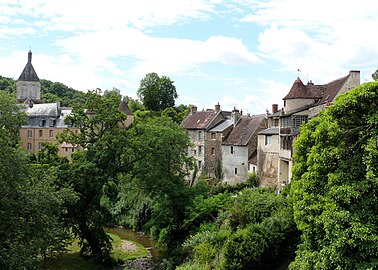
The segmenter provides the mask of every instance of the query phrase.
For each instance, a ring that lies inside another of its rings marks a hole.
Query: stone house
[[[212,128],[229,118],[230,112],[221,111],[219,103],[212,109],[197,111],[197,106],[193,106],[188,116],[182,122],[181,126],[186,129],[192,145],[188,148],[188,156],[192,157],[196,160],[197,170],[195,177],[196,178],[202,175],[208,175],[213,176],[215,173],[214,161],[220,156],[220,145],[222,138],[222,132],[209,132]]]
[[[234,109],[231,115],[232,129],[222,142],[222,161],[223,183],[232,184],[240,183],[246,181],[248,177],[248,172],[256,172],[258,136],[259,132],[267,128],[267,120],[265,115],[256,115],[252,116],[248,115],[243,116],[238,110]]]
[[[279,113],[279,125],[277,134],[277,127],[273,130],[275,134],[271,134],[275,139],[278,134],[278,152],[276,138],[269,149],[263,142],[263,138],[270,135],[268,130],[260,133],[261,137],[259,141],[259,156],[258,154],[259,175],[262,183],[271,184],[274,176],[274,171],[278,171],[275,185],[279,191],[284,186],[291,181],[291,172],[293,164],[293,155],[294,153],[293,144],[300,132],[300,126],[311,118],[317,116],[319,111],[323,110],[333,102],[337,96],[350,90],[356,87],[360,84],[360,71],[350,71],[348,75],[323,85],[316,85],[310,81],[305,85],[299,78],[296,79],[287,95],[283,98],[284,102],[284,107]],[[273,113],[272,117],[276,115],[278,113]]]

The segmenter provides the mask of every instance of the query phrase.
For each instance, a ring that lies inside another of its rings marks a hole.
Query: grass
[[[78,240],[76,240],[68,247],[68,251],[58,258],[51,260],[47,262],[43,269],[48,270],[78,270],[76,269],[85,270],[109,270],[112,268],[107,268],[103,266],[96,264],[91,258],[87,258],[80,256],[79,252],[80,248],[78,244]],[[149,254],[148,250],[138,243],[132,241],[126,240],[136,245],[138,249],[134,251],[125,251],[120,249],[122,244],[122,240],[117,234],[107,233],[111,238],[113,249],[111,253],[111,256],[116,262],[121,263],[128,260],[138,258],[147,257]]]

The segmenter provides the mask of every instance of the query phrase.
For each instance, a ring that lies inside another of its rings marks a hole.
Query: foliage
[[[377,70],[372,74],[372,78],[376,81],[378,80],[378,70]]]
[[[377,200],[378,190],[378,151],[377,147],[378,127],[378,115],[376,109],[378,105],[378,82],[364,84],[357,88],[339,97],[334,104],[316,118],[311,120],[302,128],[301,133],[295,145],[296,150],[291,189],[294,205],[295,220],[302,233],[302,243],[299,247],[295,261],[291,265],[291,269],[373,269],[377,267],[378,263],[376,255],[378,251],[378,218],[376,214],[378,210]]]
[[[54,102],[60,102],[60,105],[64,107],[71,107],[75,104],[82,104],[85,102],[86,94],[83,92],[79,91],[67,86],[62,83],[58,82],[52,82],[48,80],[44,80],[40,80],[41,86],[41,99],[43,103]]]
[[[178,97],[174,83],[169,77],[164,76],[160,77],[155,73],[148,73],[141,81],[140,86],[137,92],[140,99],[147,110],[156,111],[162,111],[169,107],[174,107],[175,103],[175,99]]]
[[[187,215],[186,224],[193,226],[191,236],[183,243],[183,249],[189,256],[189,260],[184,264],[182,269],[189,269],[194,265],[207,266],[211,269],[274,269],[284,261],[293,257],[299,235],[294,222],[291,204],[288,198],[273,193],[268,190],[247,188],[240,191],[220,193],[207,197],[197,196]]]
[[[248,173],[248,175],[247,182],[250,187],[258,187],[259,185],[259,178],[255,172],[251,173]]]
[[[27,154],[19,147],[17,132],[20,125],[24,120],[25,115],[20,112],[20,108],[13,103],[7,95],[0,93],[0,126],[4,127],[0,129],[0,226],[0,269],[31,269],[35,268],[40,257],[44,259],[60,253],[64,250],[68,236],[59,219],[64,199],[67,194],[65,189],[58,193],[52,186],[57,174],[53,172],[37,174],[28,164]]]
[[[126,138],[123,123],[127,116],[117,110],[121,99],[118,91],[109,91],[101,95],[99,91],[87,92],[86,103],[83,105],[76,105],[71,115],[65,118],[81,130],[78,134],[69,129],[61,133],[60,140],[68,142],[82,146],[86,151],[75,153],[71,163],[61,165],[59,179],[61,184],[68,185],[72,187],[78,197],[76,202],[66,202],[67,212],[64,219],[71,227],[74,234],[80,238],[81,251],[82,255],[91,255],[99,262],[105,264],[110,263],[110,256],[111,245],[108,237],[105,233],[103,227],[112,219],[109,210],[109,204],[117,197],[118,189],[117,174],[122,171],[120,159]]]
[[[11,78],[4,77],[0,75],[0,90],[6,92],[4,93],[10,94],[15,92],[16,86],[15,80],[14,80]]]
[[[68,158],[59,157],[58,154],[58,150],[59,152],[57,145],[46,142],[42,142],[42,148],[38,153],[37,161],[41,164],[57,165],[64,162],[68,162]]]

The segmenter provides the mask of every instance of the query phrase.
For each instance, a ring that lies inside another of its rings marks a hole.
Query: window
[[[53,136],[53,130],[49,130],[49,137],[52,138]]]
[[[27,148],[28,150],[32,150],[32,144],[31,143],[27,143]]]
[[[285,136],[281,136],[281,149],[288,150],[292,150],[292,141],[291,137]]]
[[[40,150],[44,147],[42,147],[42,142],[39,142],[38,147],[39,151]]]
[[[49,125],[50,127],[54,127],[56,122],[56,120],[52,118],[50,118],[49,121]]]
[[[43,130],[39,130],[38,134],[39,132],[39,138],[43,137]]]
[[[234,170],[235,175],[237,175],[238,170],[237,169],[236,167]]]
[[[198,169],[201,170],[202,170],[202,161],[198,161]]]
[[[45,120],[43,119],[42,118],[39,122],[39,126],[41,127],[45,126]]]
[[[214,133],[211,133],[211,139],[214,140],[216,139],[216,133],[212,132]]]
[[[234,154],[234,147],[232,145],[230,148],[230,153],[233,154]]]
[[[202,146],[198,146],[198,155],[202,155]]]
[[[197,153],[197,151],[195,150],[193,150],[193,155],[196,155]]]
[[[75,152],[75,148],[72,148],[72,152]]]
[[[32,138],[32,130],[28,130],[28,138]]]
[[[202,140],[203,138],[203,136],[202,131],[198,131],[198,140]]]
[[[214,157],[215,153],[215,148],[213,146],[211,149],[211,155],[213,155]]]
[[[271,145],[272,143],[272,135],[265,135],[265,145]]]
[[[294,128],[298,128],[300,127],[302,123],[307,122],[308,118],[307,116],[296,116],[293,120],[294,124],[293,122]]]
[[[64,149],[64,152],[68,152],[68,148],[66,146]]]

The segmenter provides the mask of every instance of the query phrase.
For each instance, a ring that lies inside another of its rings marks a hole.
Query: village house
[[[230,116],[230,112],[222,111],[219,104],[217,104],[214,109],[198,111],[196,106],[192,106],[189,114],[183,121],[181,125],[186,129],[192,145],[188,148],[188,156],[192,157],[196,160],[197,170],[193,178],[197,178],[201,175],[214,176],[215,170],[216,158],[220,158],[220,145],[222,138],[222,132],[209,132],[212,128],[228,119]]]
[[[267,120],[264,115],[256,115],[252,116],[248,115],[243,116],[238,110],[234,109],[231,114],[232,128],[231,132],[226,136],[222,143],[222,163],[223,183],[234,184],[245,182],[248,178],[248,173],[257,173],[257,154],[258,132],[267,128]]]
[[[259,136],[258,157],[258,169],[262,185],[275,185],[279,190],[291,181],[291,172],[293,164],[293,155],[294,153],[293,144],[300,132],[300,126],[311,118],[317,116],[319,112],[332,104],[336,97],[356,87],[360,84],[360,71],[350,71],[348,75],[323,85],[316,85],[310,81],[305,85],[300,78],[296,79],[287,95],[283,98],[284,102],[283,110],[274,112],[269,116],[272,120],[278,116],[279,118],[278,135],[277,130],[276,123],[270,125],[268,130],[262,131]],[[274,177],[276,180],[274,184]]]

